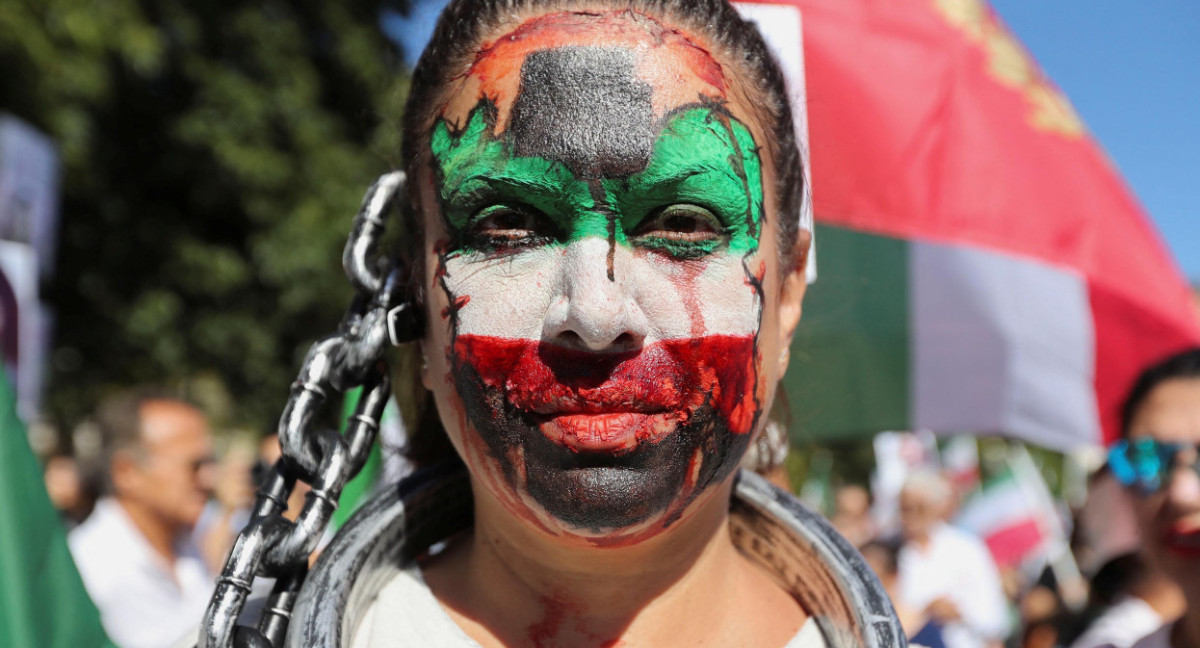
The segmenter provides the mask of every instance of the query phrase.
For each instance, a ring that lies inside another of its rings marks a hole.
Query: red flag
[[[1165,355],[1200,341],[1200,327],[1187,285],[1138,202],[1062,95],[983,0],[795,0],[769,3],[798,7],[802,16],[812,174],[820,278],[810,294],[788,386],[800,401],[801,431],[820,436],[897,427],[1004,432],[1056,447],[1113,439],[1119,430],[1118,405],[1140,369]]]

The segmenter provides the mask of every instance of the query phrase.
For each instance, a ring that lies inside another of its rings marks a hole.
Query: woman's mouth
[[[1171,526],[1163,535],[1164,546],[1170,553],[1186,557],[1200,557],[1200,521],[1180,521]]]
[[[578,452],[608,452],[618,454],[632,450],[640,443],[656,443],[674,430],[683,417],[677,413],[651,413],[620,411],[616,412],[568,413],[541,417],[540,430],[549,440]]]
[[[625,453],[642,444],[657,444],[682,426],[693,423],[699,410],[714,411],[726,430],[736,435],[752,431],[757,405],[755,392],[754,343],[753,336],[714,336],[653,342],[631,351],[613,352],[585,351],[532,340],[460,335],[455,342],[456,358],[470,365],[479,382],[477,388],[488,418],[498,421],[514,417],[533,424],[548,441],[577,453]]]

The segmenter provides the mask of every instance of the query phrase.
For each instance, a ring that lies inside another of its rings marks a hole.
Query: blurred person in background
[[[903,541],[899,555],[899,599],[908,607],[921,611],[939,627],[947,648],[984,648],[1004,639],[1009,629],[1008,611],[997,568],[986,546],[975,536],[946,524],[953,498],[953,488],[943,476],[931,471],[918,471],[907,479],[900,495],[900,518]]]
[[[98,501],[91,516],[68,536],[70,549],[89,594],[99,610],[105,631],[114,642],[125,648],[157,648],[172,643],[199,622],[208,603],[214,577],[191,533],[203,512],[211,491],[213,454],[207,417],[191,405],[154,390],[139,390],[117,395],[100,404],[95,421],[100,428],[106,496]]]
[[[1063,603],[1058,593],[1057,584],[1053,582],[1051,570],[1045,570],[1042,578],[1024,593],[1014,598],[1018,605],[1021,629],[1019,647],[1024,648],[1053,648],[1060,645],[1060,633],[1064,611]]]
[[[257,484],[252,475],[257,455],[256,445],[243,440],[234,443],[220,453],[214,466],[212,495],[201,517],[196,524],[193,535],[210,570],[215,573],[219,572],[238,532],[249,521]]]
[[[252,479],[256,488],[263,485],[275,463],[282,457],[282,450],[278,434],[272,432],[261,439],[258,446],[258,457],[251,471]],[[306,495],[311,489],[310,485],[298,479],[289,497],[287,509],[282,514],[286,519],[294,521],[302,509]]]
[[[1109,459],[1114,475],[1134,493],[1134,508],[1143,540],[1143,552],[1150,564],[1177,582],[1187,603],[1186,610],[1178,620],[1170,621],[1135,644],[1136,648],[1195,648],[1200,645],[1200,347],[1173,356],[1146,370],[1135,383],[1122,410],[1122,438],[1112,449]]]
[[[48,456],[43,465],[43,477],[47,492],[67,531],[74,528],[90,514],[95,503],[96,495],[83,475],[78,462],[72,455],[64,453],[56,453]]]
[[[876,528],[870,512],[871,498],[867,490],[861,486],[856,484],[841,486],[834,495],[835,509],[830,521],[839,532],[856,547],[861,547],[873,539],[876,534]]]

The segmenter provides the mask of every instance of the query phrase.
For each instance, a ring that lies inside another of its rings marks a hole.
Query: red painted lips
[[[753,336],[713,336],[658,342],[630,352],[598,353],[576,350],[532,340],[460,334],[455,341],[456,359],[470,363],[488,389],[499,391],[510,405],[539,419],[541,432],[550,440],[577,451],[623,452],[643,442],[655,443],[691,419],[702,406],[710,403],[733,434],[750,433],[757,412]]]
[[[1185,522],[1178,522],[1164,533],[1164,544],[1170,552],[1189,557],[1200,557],[1200,525],[1193,521],[1189,523]]]

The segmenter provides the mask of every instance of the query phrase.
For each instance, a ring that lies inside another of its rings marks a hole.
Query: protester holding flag
[[[1187,610],[1179,620],[1169,623],[1136,643],[1134,648],[1194,648],[1200,645],[1200,347],[1172,356],[1145,370],[1134,385],[1122,409],[1122,438],[1111,450],[1109,458],[1114,475],[1135,494],[1135,509],[1147,558],[1158,568],[1178,582],[1187,602]]]

